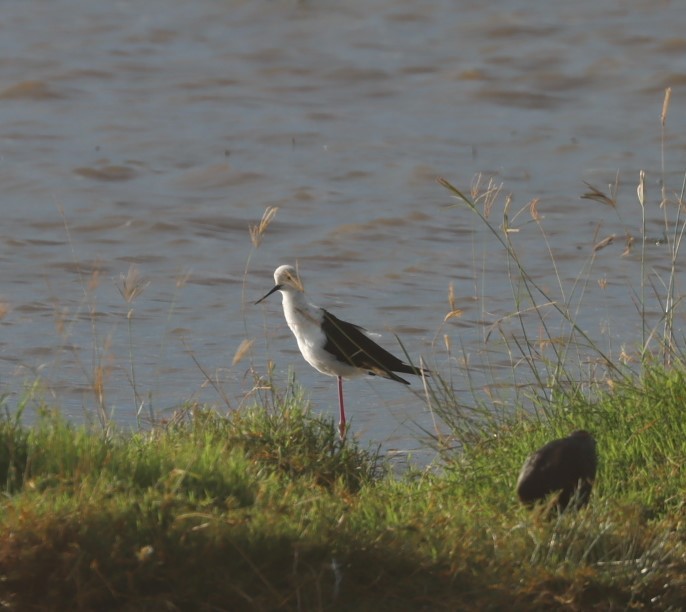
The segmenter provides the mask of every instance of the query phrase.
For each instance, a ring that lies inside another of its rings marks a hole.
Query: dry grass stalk
[[[293,279],[292,279],[295,285],[300,291],[304,292],[304,286],[301,280],[299,273],[299,265],[297,261],[296,262],[296,270],[297,278]]]
[[[637,196],[640,204],[643,209],[645,205],[645,171],[641,170],[639,174],[639,183],[637,187]]]
[[[91,378],[90,382],[93,393],[97,403],[97,407],[101,422],[104,426],[108,421],[108,417],[105,407],[105,387],[112,370],[111,364],[113,360],[109,353],[111,346],[111,337],[108,337],[102,350],[102,356],[97,356],[97,362],[93,365]]]
[[[476,201],[480,196],[482,192],[481,183],[483,179],[483,175],[479,173],[473,178],[470,189],[470,193],[472,200]],[[443,179],[439,179],[439,184],[443,180],[443,184],[448,183]]]
[[[529,211],[531,216],[533,220],[537,222],[541,220],[541,216],[538,212],[537,207],[539,202],[539,198],[533,198],[529,204]]]
[[[661,124],[664,129],[668,112],[671,99],[671,94],[672,90],[669,86],[665,91],[665,93],[661,115]]]
[[[593,250],[595,252],[603,249],[613,243],[616,236],[617,235],[613,234],[606,237],[594,245]]]
[[[512,197],[509,193],[505,200],[504,206],[503,219],[503,228],[506,234],[513,233],[518,233],[520,229],[511,227],[510,224],[509,211],[512,201]]]
[[[456,307],[454,287],[452,282],[449,285],[448,298],[450,309],[448,313],[444,318],[444,322],[452,318],[461,317],[463,313],[463,310]]]
[[[126,302],[130,303],[140,295],[150,283],[142,280],[139,270],[135,264],[131,264],[126,275],[121,274],[119,283],[117,286],[120,293]]]
[[[494,204],[497,200],[502,188],[502,184],[496,184],[493,178],[490,178],[486,187],[482,187],[483,179],[483,174],[477,174],[472,183],[470,189],[471,198],[475,204],[480,201],[483,202],[483,214],[486,219],[489,218]],[[449,189],[454,190],[454,187],[449,182],[442,178],[438,178],[438,183]]]
[[[582,195],[581,199],[593,200],[606,205],[616,208],[617,203],[614,195],[610,196],[606,194],[599,189],[587,182],[585,183],[589,189],[589,191]]]
[[[244,339],[240,344],[235,353],[232,362],[232,366],[233,366],[240,362],[245,356],[248,353],[254,342],[253,340]]]
[[[94,369],[92,383],[92,388],[95,396],[100,406],[104,406],[104,393],[106,374],[105,368],[100,365]]]
[[[200,362],[190,347],[188,347],[185,341],[182,341],[187,352],[195,364],[203,375],[205,379],[202,386],[205,387],[207,383],[212,386],[217,393],[222,399],[229,410],[232,410],[232,405],[227,394],[221,385],[218,376],[212,376]]]
[[[259,247],[263,238],[264,234],[278,211],[278,207],[268,206],[265,211],[258,225],[250,225],[249,230],[251,241],[255,248]]]
[[[490,179],[486,190],[482,196],[482,198],[484,201],[484,215],[486,219],[488,219],[495,203],[499,197],[502,188],[502,184],[496,185],[492,178]]]

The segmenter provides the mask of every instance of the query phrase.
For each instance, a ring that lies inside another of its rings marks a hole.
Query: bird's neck
[[[320,309],[316,306],[308,302],[303,292],[283,292],[283,307],[286,318],[290,326],[306,324],[320,324]]]

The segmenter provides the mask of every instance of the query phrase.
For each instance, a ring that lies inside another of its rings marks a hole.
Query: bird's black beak
[[[256,305],[260,303],[272,294],[277,291],[281,289],[281,285],[276,285],[266,294],[261,298],[255,302],[255,306]]]

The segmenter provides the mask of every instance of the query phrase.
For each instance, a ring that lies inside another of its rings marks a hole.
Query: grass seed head
[[[249,351],[253,344],[254,340],[243,339],[235,353],[232,361],[232,365],[235,365],[241,361]]]
[[[261,244],[264,234],[278,211],[278,207],[268,206],[265,211],[258,225],[250,225],[249,230],[252,244],[256,249]]]
[[[665,127],[668,111],[671,99],[671,87],[666,88],[661,115],[661,124],[663,128]]]
[[[138,268],[135,264],[131,264],[126,274],[121,274],[117,287],[120,293],[126,302],[130,303],[139,296],[140,296],[150,283],[143,280],[141,276]]]

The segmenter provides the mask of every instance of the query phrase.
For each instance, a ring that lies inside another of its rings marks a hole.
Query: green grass
[[[436,368],[426,387],[427,404],[448,429],[434,438],[442,460],[424,471],[414,467],[398,476],[374,450],[363,449],[350,437],[342,443],[332,422],[309,413],[306,399],[293,383],[282,394],[265,378],[255,375],[254,406],[235,410],[221,386],[206,374],[229,410],[228,417],[192,404],[162,424],[149,406],[152,429],[144,432],[132,350],[129,370],[139,419],[137,432],[123,432],[111,426],[104,397],[105,366],[96,361],[91,378],[99,427],[77,426],[61,418],[59,411],[40,404],[36,421],[26,427],[21,418],[34,399],[35,384],[0,421],[0,607],[9,610],[506,610],[682,610],[686,599],[686,381],[677,272],[686,221],[682,214],[686,182],[672,194],[662,181],[659,206],[664,223],[666,266],[647,261],[645,174],[641,172],[638,193],[641,215],[639,237],[627,239],[625,253],[637,267],[628,295],[635,305],[641,337],[632,349],[620,349],[577,324],[597,256],[608,242],[595,243],[577,278],[563,282],[535,200],[514,215],[506,196],[498,223],[492,221],[502,190],[498,184],[476,182],[468,196],[443,178],[438,182],[491,231],[493,245],[481,240],[485,260],[506,262],[513,306],[484,330],[485,354],[510,357],[511,371],[487,363],[471,365],[467,354],[457,374]],[[589,507],[551,518],[544,507],[529,512],[518,503],[513,488],[525,457],[546,442],[580,428],[591,430],[597,441],[600,467]],[[530,275],[518,249],[518,230],[534,222],[554,277],[543,284]],[[591,185],[583,197],[614,208],[628,235],[632,224],[616,199],[617,185],[607,194]],[[121,282],[122,297],[130,304],[145,286],[134,268]],[[277,209],[268,208],[260,223],[250,229],[253,251],[258,248]],[[252,341],[247,337],[234,356],[234,365],[251,354]],[[445,327],[460,314],[451,289]],[[492,374],[485,394],[472,374]],[[456,363],[450,333],[444,334],[449,363]],[[466,382],[473,395],[470,403],[454,391]],[[668,100],[662,111],[663,144]]]
[[[333,423],[310,414],[296,393],[278,411],[255,407],[225,416],[197,408],[151,432],[126,433],[73,426],[47,409],[31,428],[7,417],[0,425],[0,483],[3,489],[0,547],[0,600],[7,609],[245,610],[500,609],[678,609],[686,599],[686,535],[683,529],[686,451],[683,418],[686,374],[657,368],[632,384],[628,383],[591,404],[552,406],[546,423],[519,413],[487,430],[444,463],[441,470],[411,470],[400,477],[383,468],[377,455],[350,442],[340,443]],[[549,521],[520,507],[514,495],[515,478],[526,455],[544,441],[579,427],[591,429],[598,439],[601,466],[589,508]]]

